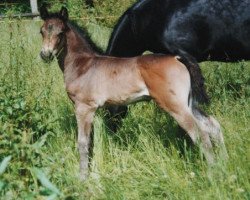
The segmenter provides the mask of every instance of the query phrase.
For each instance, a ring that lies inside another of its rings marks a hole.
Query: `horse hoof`
[[[88,172],[80,172],[80,178],[79,176],[80,180],[80,181],[84,182],[85,181],[88,179]]]

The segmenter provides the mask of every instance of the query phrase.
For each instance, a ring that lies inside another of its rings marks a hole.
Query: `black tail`
[[[191,83],[192,95],[196,101],[200,102],[201,103],[208,104],[209,102],[209,97],[206,92],[204,82],[205,80],[203,76],[200,68],[195,58],[177,46],[169,43],[164,43],[163,51],[164,49],[168,51],[164,52],[168,54],[176,55],[180,56],[180,62],[182,62],[187,68],[189,72],[191,79]]]
[[[179,60],[181,62],[186,66],[190,74],[191,80],[192,95],[198,102],[208,104],[209,102],[209,98],[207,94],[205,89],[204,80],[205,80],[203,76],[200,68],[196,61],[196,60],[182,56],[181,56]]]
[[[209,102],[209,98],[206,91],[204,83],[204,79],[205,80],[201,72],[201,70],[195,58],[188,54],[188,53],[173,45],[172,46],[168,45],[168,49],[170,49],[170,52],[171,54],[180,56],[179,61],[183,63],[187,68],[189,72],[191,79],[192,97],[193,95],[194,99],[200,103],[208,104]]]
[[[207,95],[204,83],[204,79],[205,80],[203,76],[200,68],[196,60],[192,57],[185,54],[186,55],[181,54],[180,57],[179,61],[183,63],[187,68],[190,74],[191,80],[192,96],[193,94],[194,99],[201,103],[208,104],[209,102],[209,96]]]

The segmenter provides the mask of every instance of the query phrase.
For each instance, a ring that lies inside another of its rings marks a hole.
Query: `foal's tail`
[[[181,55],[181,56],[178,60],[184,64],[187,68],[190,74],[191,80],[192,95],[194,99],[201,103],[208,104],[209,102],[209,98],[207,94],[205,89],[204,80],[205,80],[203,76],[200,68],[195,59],[190,56],[186,56]]]

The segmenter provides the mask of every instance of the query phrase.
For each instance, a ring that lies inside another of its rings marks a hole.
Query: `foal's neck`
[[[72,25],[69,23],[68,22],[69,29],[66,34],[66,40],[64,44],[64,46],[62,50],[58,56],[58,62],[61,69],[64,72],[65,69],[69,67],[77,67],[72,64],[72,63],[76,58],[77,57],[81,56],[82,58],[86,57],[87,58],[94,56],[97,54],[91,47],[89,43],[86,38],[78,33],[78,31],[74,29],[73,25]]]

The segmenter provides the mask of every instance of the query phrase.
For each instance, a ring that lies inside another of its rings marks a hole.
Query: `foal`
[[[86,178],[88,171],[88,156],[90,141],[91,125],[97,108],[106,105],[116,105],[127,104],[148,98],[154,99],[158,105],[172,116],[187,133],[196,145],[200,140],[203,152],[208,162],[212,163],[214,159],[211,138],[216,144],[224,146],[223,138],[219,124],[214,118],[205,114],[195,107],[193,99],[196,98],[197,91],[192,91],[190,74],[186,66],[181,62],[181,58],[175,56],[153,55],[149,55],[130,58],[121,58],[102,56],[96,53],[91,47],[85,36],[82,36],[74,25],[68,21],[68,14],[66,8],[62,8],[60,12],[49,14],[46,8],[42,6],[40,13],[44,23],[41,28],[41,32],[43,39],[43,45],[41,53],[41,57],[46,61],[51,61],[56,55],[60,67],[63,72],[67,92],[69,97],[74,102],[76,116],[78,127],[78,146],[80,154],[80,171],[82,179]]]

